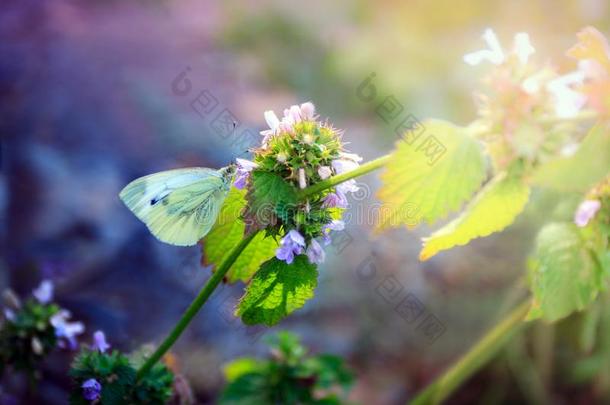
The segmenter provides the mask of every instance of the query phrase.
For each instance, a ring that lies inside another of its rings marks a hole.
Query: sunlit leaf
[[[584,192],[603,179],[610,173],[610,130],[607,125],[597,124],[587,135],[574,155],[555,159],[541,166],[534,174],[532,180],[534,185],[552,188],[562,191],[569,191]]]
[[[226,364],[223,368],[224,375],[228,382],[232,382],[243,375],[255,372],[258,372],[262,370],[266,367],[267,363],[266,361],[259,360],[255,358],[247,357],[243,357]]]
[[[602,272],[592,258],[591,253],[586,249],[577,227],[570,223],[552,223],[545,226],[537,236],[535,250],[529,262],[529,283],[534,298],[532,307],[528,315],[528,319],[542,318],[549,321],[554,321],[562,318],[576,311],[582,310],[595,299],[601,287]]]
[[[420,254],[420,260],[426,260],[443,250],[458,246],[464,245],[475,238],[487,236],[492,233],[500,231],[509,226],[522,211],[529,198],[529,187],[525,185],[520,176],[508,174],[504,172],[497,176],[484,187],[470,203],[464,212],[458,217],[428,237],[423,239],[424,246]]]
[[[381,176],[383,183],[378,195],[383,204],[377,227],[378,230],[405,225],[410,228],[417,226],[422,221],[433,222],[446,216],[449,212],[457,210],[478,188],[486,176],[486,169],[484,156],[478,142],[468,135],[464,129],[443,121],[431,120],[424,123],[420,132],[407,133],[398,144]]]
[[[264,263],[249,283],[236,311],[236,315],[241,316],[244,323],[249,325],[258,324],[274,325],[283,318],[304,305],[306,301],[314,296],[314,290],[317,285],[317,273],[316,266],[310,263],[305,255],[300,255],[295,258],[294,262],[290,265],[283,261],[274,258]]]
[[[206,237],[203,246],[203,257],[206,264],[219,265],[229,254],[231,250],[243,237],[245,230],[245,224],[240,216],[246,204],[245,191],[232,188],[227,197],[215,225]],[[278,243],[272,237],[265,237],[263,233],[258,233],[239,256],[226,275],[227,281],[232,283],[238,280],[247,282],[261,265],[265,261],[274,256]]]

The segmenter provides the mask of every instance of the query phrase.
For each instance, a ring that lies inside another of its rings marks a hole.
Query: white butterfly
[[[126,205],[140,220],[144,222],[152,234],[160,240],[173,245],[184,246],[194,245],[208,233],[214,224],[229,190],[234,170],[233,165],[217,170],[206,168],[188,168],[165,171],[138,178],[127,185],[119,194],[120,198]]]

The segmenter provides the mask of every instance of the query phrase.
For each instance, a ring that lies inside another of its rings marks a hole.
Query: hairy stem
[[[496,354],[524,324],[524,319],[530,307],[530,303],[528,299],[511,312],[499,323],[484,335],[469,352],[464,355],[448,370],[415,397],[410,405],[433,404],[438,404],[447,398],[450,394]]]
[[[383,167],[390,160],[390,155],[388,154],[368,162],[351,171],[340,174],[319,182],[300,191],[299,196],[300,199],[310,196],[337,185],[348,180],[358,177]]]
[[[157,349],[146,361],[140,368],[137,373],[137,378],[140,378],[148,372],[173,345],[214,291],[222,280],[232,265],[254,237],[257,233],[253,233],[244,237],[233,249],[227,257],[216,270],[186,310],[174,328]]]

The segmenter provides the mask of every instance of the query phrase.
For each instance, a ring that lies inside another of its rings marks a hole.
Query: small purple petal
[[[100,383],[96,379],[92,378],[87,380],[82,384],[83,394],[84,398],[89,401],[93,401],[99,398],[101,393],[102,387]]]
[[[54,290],[53,283],[49,280],[43,280],[39,286],[32,292],[33,296],[42,304],[48,304],[53,298],[53,288]]]
[[[289,231],[287,235],[288,238],[295,244],[305,247],[305,242],[304,238],[298,231],[293,229],[294,230]]]
[[[330,193],[324,198],[323,205],[322,203],[323,208],[348,208],[348,203],[345,195],[339,192],[335,193]]]
[[[320,264],[324,262],[325,258],[325,253],[321,245],[315,240],[311,240],[310,244],[306,252],[306,254],[310,262],[314,264]]]
[[[105,353],[111,346],[107,343],[105,335],[103,331],[96,331],[93,336],[94,341],[91,347],[93,351],[94,350],[98,350],[102,353]]]
[[[596,214],[601,206],[600,201],[596,200],[584,200],[579,206],[575,214],[574,218],[574,222],[577,226],[581,227],[585,227]]]

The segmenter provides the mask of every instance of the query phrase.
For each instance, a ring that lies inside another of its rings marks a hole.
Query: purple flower
[[[7,308],[4,308],[3,312],[6,319],[11,322],[15,320],[16,316],[15,312],[11,309]]]
[[[103,331],[98,330],[94,333],[93,337],[94,341],[91,347],[92,350],[99,350],[99,352],[104,353],[111,347],[111,345],[107,343],[105,335]]]
[[[332,231],[340,231],[344,229],[345,228],[345,224],[343,221],[339,220],[334,220],[328,224],[324,225],[322,229],[322,234],[324,243],[327,247],[331,242],[330,233]]]
[[[67,340],[69,348],[74,350],[77,347],[76,336],[84,332],[84,325],[80,322],[68,322],[68,320],[71,316],[70,312],[62,309],[56,314],[51,317],[50,322],[55,329],[55,333],[58,338]],[[65,347],[65,342],[60,340],[59,347]]]
[[[89,401],[93,401],[99,398],[101,393],[102,387],[100,383],[96,379],[92,378],[87,380],[82,384],[83,394],[84,398]]]
[[[320,264],[324,262],[325,258],[325,253],[321,245],[314,239],[312,239],[308,248],[307,249],[306,254],[310,262],[314,264]]]
[[[33,296],[42,304],[48,304],[53,298],[53,283],[49,280],[43,280],[37,288],[33,290]]]
[[[600,201],[596,200],[584,200],[579,206],[575,214],[574,218],[574,222],[577,226],[581,227],[585,227],[589,222],[597,213],[601,206]]]
[[[348,204],[346,195],[338,191],[335,193],[330,193],[325,196],[322,206],[325,208],[347,208]]]
[[[237,166],[237,170],[235,178],[234,185],[237,189],[241,189],[245,188],[248,179],[251,171],[259,165],[251,161],[245,159],[237,158],[236,160]]]
[[[305,241],[302,235],[296,230],[290,230],[286,236],[280,241],[280,247],[276,251],[276,258],[284,261],[288,264],[292,263],[295,255],[299,255],[302,254],[305,246]]]

